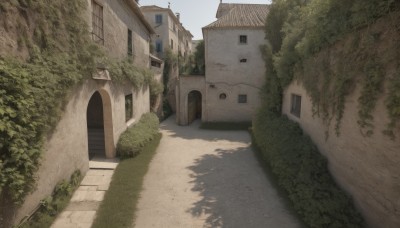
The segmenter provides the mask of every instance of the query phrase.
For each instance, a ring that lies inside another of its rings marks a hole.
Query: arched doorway
[[[92,96],[89,101],[87,109],[87,121],[88,143],[88,152],[90,160],[96,157],[105,158],[103,157],[111,158],[115,157],[115,150],[113,142],[113,134],[111,105],[111,101],[109,95],[104,91],[96,91]]]
[[[194,91],[196,90],[192,91],[188,94],[188,124],[190,124],[196,119],[201,119],[202,113],[202,94],[198,91]]]

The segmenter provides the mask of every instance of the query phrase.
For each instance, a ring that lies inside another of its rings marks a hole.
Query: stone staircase
[[[89,163],[89,170],[86,174],[79,187],[75,192],[71,199],[69,204],[65,210],[60,214],[50,228],[90,228],[94,220],[96,213],[105,194],[109,187],[114,171],[118,164],[118,159],[102,159],[94,157]]]
[[[88,128],[88,142],[89,152],[90,158],[91,158],[97,155],[98,156],[104,156],[105,154],[105,148],[104,133],[104,129],[102,128]]]

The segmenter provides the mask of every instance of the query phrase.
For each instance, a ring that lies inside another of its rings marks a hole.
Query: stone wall
[[[389,121],[387,116],[385,104],[385,95],[379,98],[374,114],[374,134],[370,137],[363,136],[357,123],[358,117],[358,98],[360,94],[360,88],[358,87],[346,98],[345,111],[343,117],[339,136],[335,135],[334,126],[327,128],[318,116],[313,116],[311,100],[301,83],[294,82],[284,91],[283,106],[283,113],[293,120],[299,123],[303,129],[312,139],[320,150],[327,158],[329,162],[329,168],[338,183],[348,192],[352,195],[356,204],[366,219],[372,227],[380,227],[395,228],[400,226],[400,138],[400,130],[397,131],[397,137],[394,141],[382,133]],[[301,108],[300,119],[290,113],[291,98],[291,94],[301,95]],[[327,139],[326,132],[330,133]]]
[[[88,146],[87,123],[86,116],[88,104],[91,97],[96,91],[100,92],[103,104],[104,114],[105,128],[106,151],[111,157],[115,155],[116,144],[120,135],[129,125],[133,124],[139,120],[142,114],[149,112],[149,89],[146,87],[136,91],[132,86],[120,86],[111,82],[101,81],[97,81],[90,79],[73,90],[70,95],[61,120],[58,124],[53,133],[47,138],[40,168],[37,174],[38,178],[36,191],[32,194],[28,196],[16,216],[15,222],[30,214],[40,201],[51,194],[56,184],[62,180],[69,179],[70,175],[76,170],[80,170],[84,175],[88,169]],[[133,93],[134,114],[132,119],[127,122],[125,120],[125,95]]]
[[[206,79],[206,99],[207,103],[205,109],[204,121],[208,122],[221,121],[251,121],[256,109],[260,103],[259,93],[264,81],[265,69],[263,60],[260,49],[260,45],[264,44],[264,31],[261,29],[236,29],[234,30],[226,29],[211,30],[204,30],[205,51]],[[239,44],[239,35],[247,35],[247,44]],[[247,103],[238,103],[238,95],[247,95]],[[220,94],[226,94],[226,99],[220,99]],[[247,62],[241,62],[244,58]]]

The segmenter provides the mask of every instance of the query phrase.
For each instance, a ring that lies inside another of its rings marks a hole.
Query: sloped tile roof
[[[230,10],[229,12],[223,15],[216,21],[202,28],[205,29],[231,28],[255,28],[264,27],[266,18],[269,11],[269,5],[265,4],[227,4],[221,3],[219,9]]]

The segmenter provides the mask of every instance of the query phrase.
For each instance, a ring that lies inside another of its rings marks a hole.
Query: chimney
[[[178,21],[180,21],[180,13],[176,13],[176,18],[177,16]]]

